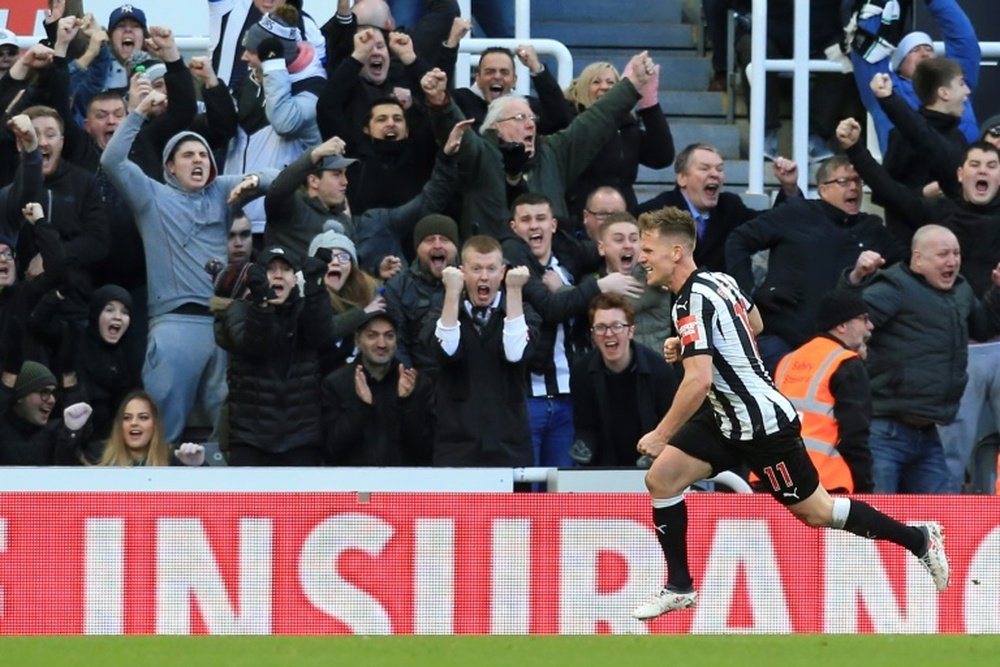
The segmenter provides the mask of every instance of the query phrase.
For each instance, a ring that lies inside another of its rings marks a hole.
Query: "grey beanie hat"
[[[298,54],[298,43],[301,38],[298,28],[294,26],[290,26],[280,19],[270,14],[264,14],[258,22],[250,26],[244,36],[243,43],[244,48],[257,55],[260,42],[272,37],[277,38],[281,41],[283,49],[283,57],[286,64],[293,62]]]
[[[310,244],[308,250],[309,257],[315,256],[316,251],[321,248],[339,248],[345,250],[351,255],[352,263],[358,265],[357,251],[354,242],[344,234],[330,230],[317,235]]]
[[[15,382],[14,390],[15,400],[18,400],[34,392],[42,390],[47,386],[54,386],[58,384],[56,378],[50,370],[40,362],[30,361],[23,362]]]

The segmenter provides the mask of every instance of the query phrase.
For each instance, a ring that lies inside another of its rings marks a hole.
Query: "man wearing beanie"
[[[262,167],[279,167],[293,162],[304,150],[320,143],[321,139],[316,123],[316,104],[325,80],[325,72],[315,50],[309,42],[303,41],[298,26],[299,12],[291,5],[280,5],[270,14],[265,14],[245,32],[242,59],[250,67],[250,73],[234,90],[238,114],[238,127],[226,156],[224,174],[241,174]],[[243,209],[251,222],[253,234],[260,236],[264,231],[266,219],[263,200],[247,203]]]
[[[0,465],[71,465],[77,462],[77,450],[80,445],[79,432],[90,413],[88,404],[72,402],[81,398],[74,375],[63,375],[63,392],[58,389],[57,379],[47,367],[35,361],[24,361],[15,377],[7,370],[0,385]],[[61,419],[53,414],[57,407],[68,404]],[[75,427],[72,431],[66,425],[71,423]]]
[[[868,344],[867,366],[871,382],[873,415],[869,442],[873,460],[873,479],[876,493],[946,493],[959,491],[973,442],[966,443],[964,450],[945,453],[937,426],[955,424],[968,378],[969,340],[983,341],[1000,334],[1000,264],[992,266],[991,283],[980,301],[961,269],[963,252],[954,233],[941,225],[921,226],[914,235],[909,266],[901,262],[880,271],[883,259],[871,250],[861,253],[845,281],[862,289],[875,330]]]
[[[830,492],[849,493],[870,493],[873,489],[868,435],[871,416],[871,394],[863,357],[873,327],[868,316],[868,306],[856,290],[836,289],[821,296],[817,313],[817,335],[800,347],[786,355],[778,364],[774,379],[777,387],[794,404],[802,424],[801,434],[810,458],[818,471],[821,485]]]
[[[407,368],[416,368],[421,372],[438,367],[433,351],[428,349],[421,337],[421,329],[435,299],[443,298],[444,288],[441,279],[443,270],[449,266],[454,266],[458,251],[459,238],[457,224],[452,218],[441,214],[432,214],[424,217],[417,223],[413,233],[413,246],[416,257],[408,267],[390,279],[385,286],[386,310],[397,324],[397,356]]]
[[[918,31],[905,34],[897,43],[889,56],[871,63],[866,58],[871,56],[852,48],[851,57],[855,78],[863,104],[872,117],[877,132],[880,149],[883,153],[888,150],[888,137],[893,124],[882,109],[869,84],[877,73],[886,73],[892,77],[892,87],[914,110],[921,105],[912,80],[919,61],[935,57],[933,42],[928,34]],[[978,39],[971,22],[956,0],[926,0],[927,12],[939,28],[945,47],[945,54],[959,63],[970,91],[974,94],[978,83],[981,52]],[[979,128],[976,121],[970,94],[961,117],[960,128],[970,143],[979,139]],[[858,20],[859,31],[877,36],[884,21],[880,11]]]

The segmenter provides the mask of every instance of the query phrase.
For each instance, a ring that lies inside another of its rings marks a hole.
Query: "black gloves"
[[[304,291],[307,296],[313,294],[320,292],[323,288],[323,283],[328,267],[329,261],[325,261],[317,256],[306,258],[302,266],[302,272],[304,284]],[[320,252],[330,253],[329,249],[322,248],[317,253],[318,256]]]
[[[329,264],[332,260],[332,251],[330,248],[320,247],[314,252],[314,257],[319,259],[325,263],[325,264]]]
[[[512,176],[518,175],[524,172],[526,167],[532,159],[527,153],[524,144],[500,141],[498,145],[503,157],[504,169],[505,173]]]
[[[257,305],[264,305],[268,300],[276,297],[276,294],[270,286],[266,268],[259,264],[254,263],[250,266],[248,271],[247,286],[250,292],[250,301]]]
[[[257,51],[258,58],[262,61],[278,58],[284,59],[284,48],[280,39],[276,37],[268,37],[261,41],[258,46]]]

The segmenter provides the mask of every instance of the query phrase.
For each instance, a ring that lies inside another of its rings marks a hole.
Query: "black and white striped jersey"
[[[744,441],[777,433],[790,427],[797,419],[796,411],[790,401],[779,392],[762,363],[747,313],[752,305],[733,278],[727,274],[698,269],[690,277],[677,296],[673,308],[674,323],[682,344],[683,358],[701,354],[712,354],[713,378],[709,399],[723,435],[730,439]]]

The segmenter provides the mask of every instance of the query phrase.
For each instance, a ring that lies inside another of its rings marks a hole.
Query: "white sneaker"
[[[941,592],[946,590],[949,583],[950,569],[944,547],[944,537],[942,525],[935,522],[929,522],[918,527],[927,537],[927,552],[918,558],[920,562],[932,577],[937,590]]]
[[[637,606],[632,612],[632,616],[637,619],[644,620],[652,619],[670,611],[686,609],[694,607],[697,597],[697,592],[693,591],[682,593],[672,591],[664,586],[661,590]]]

